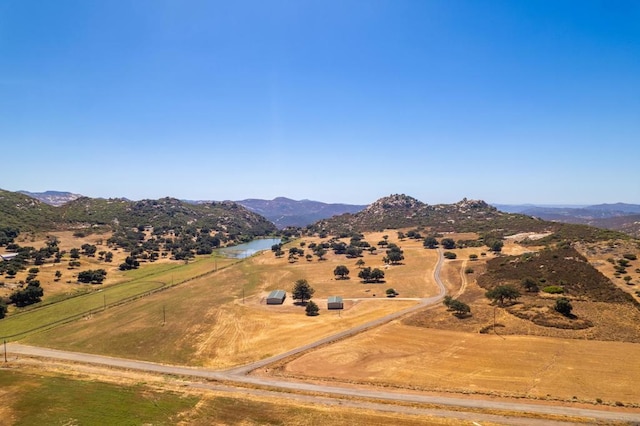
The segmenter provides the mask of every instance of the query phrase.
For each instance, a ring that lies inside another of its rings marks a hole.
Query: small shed
[[[3,261],[9,261],[18,256],[18,253],[6,253],[4,254],[0,254],[0,259]]]
[[[343,309],[343,301],[342,297],[338,296],[330,296],[327,301],[327,308],[330,309]]]
[[[286,292],[283,290],[274,290],[270,292],[270,293],[267,297],[266,303],[269,305],[283,304],[284,301],[286,297]]]

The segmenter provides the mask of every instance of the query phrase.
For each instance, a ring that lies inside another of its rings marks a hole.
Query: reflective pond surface
[[[273,245],[281,242],[281,238],[268,238],[266,239],[257,239],[250,242],[224,248],[216,249],[216,252],[226,257],[241,259],[249,257],[258,252],[265,250],[270,250]]]

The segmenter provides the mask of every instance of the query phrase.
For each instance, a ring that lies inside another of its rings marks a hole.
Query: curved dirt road
[[[280,391],[239,388],[230,386],[196,383],[190,383],[192,387],[207,388],[225,388],[232,392],[269,393],[285,398],[313,401],[319,398],[336,403],[384,411],[407,412],[407,407],[390,404],[395,403],[414,403],[476,409],[503,410],[507,412],[519,412],[558,416],[578,417],[592,421],[611,421],[640,422],[640,414],[624,412],[607,411],[541,404],[506,402],[487,399],[469,399],[452,397],[423,395],[413,393],[350,388],[281,380],[269,377],[256,377],[246,375],[251,371],[322,345],[342,339],[391,321],[411,312],[440,303],[446,292],[440,277],[444,256],[439,248],[439,258],[434,271],[434,278],[439,288],[439,294],[424,299],[417,305],[311,343],[279,355],[243,366],[223,371],[162,364],[28,346],[13,343],[7,344],[7,350],[10,354],[40,357],[56,360],[77,362],[153,373],[195,378],[280,389]],[[490,414],[453,411],[432,408],[424,409],[410,408],[408,412],[468,420],[487,421],[516,425],[529,424],[568,424],[562,421],[552,422],[547,420]],[[320,397],[292,394],[292,392],[315,392],[324,395]],[[350,401],[341,398],[361,398],[379,402]]]

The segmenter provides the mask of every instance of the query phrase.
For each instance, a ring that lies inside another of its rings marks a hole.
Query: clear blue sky
[[[640,1],[537,0],[507,1],[352,0],[292,1],[99,0],[4,0],[0,2],[0,189],[33,191],[64,190],[95,197],[225,199],[285,197],[364,205],[390,193],[405,193],[430,204],[454,202],[466,197],[501,203],[588,204],[606,202],[640,203]]]

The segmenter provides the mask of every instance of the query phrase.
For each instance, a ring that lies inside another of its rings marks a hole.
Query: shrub
[[[464,272],[467,274],[472,274],[474,272],[473,268],[469,267],[467,267]]]
[[[476,254],[470,254],[469,257],[470,260],[476,260],[478,259],[478,255]]]
[[[319,308],[315,302],[311,301],[309,301],[306,306],[305,311],[307,316],[317,316],[319,313]]]
[[[543,288],[543,291],[547,293],[554,294],[560,294],[564,293],[564,291],[563,287],[559,286],[551,285],[552,286],[547,286]]]
[[[386,293],[387,297],[395,297],[398,293],[392,288],[390,288],[386,290]]]
[[[443,300],[443,304],[448,308],[450,308],[451,303],[453,299],[450,295],[446,295]]]
[[[572,309],[572,305],[568,299],[564,297],[560,297],[562,298],[557,299],[555,303],[554,309],[558,312],[565,316],[570,316],[571,314]]]
[[[443,256],[447,259],[456,259],[457,255],[456,254],[452,252],[447,251],[443,253]]]
[[[525,277],[521,282],[522,286],[524,287],[527,292],[538,292],[539,289],[537,283],[534,278],[529,277]]]
[[[625,254],[623,254],[623,256],[625,259],[632,260],[637,260],[637,256],[635,254],[627,253]]]

